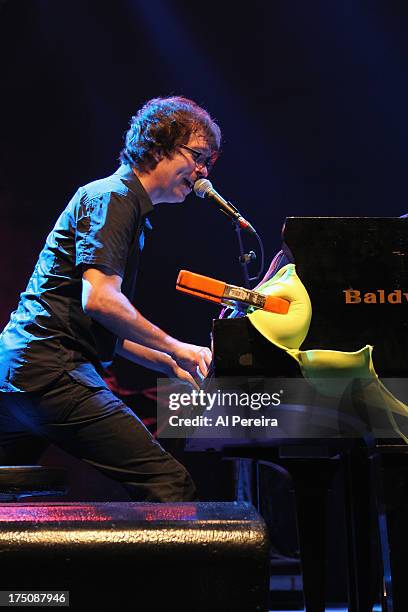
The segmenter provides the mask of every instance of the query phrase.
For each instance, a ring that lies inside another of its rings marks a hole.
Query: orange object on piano
[[[228,284],[222,281],[184,270],[180,270],[176,284],[176,289],[185,293],[204,299],[228,306],[234,306],[241,304],[270,312],[281,314],[286,314],[289,309],[289,301],[278,297],[263,295],[259,292]]]

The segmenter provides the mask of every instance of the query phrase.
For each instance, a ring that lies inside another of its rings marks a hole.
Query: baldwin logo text
[[[408,292],[403,292],[400,288],[392,291],[386,291],[382,289],[378,289],[370,292],[361,292],[360,290],[352,289],[343,290],[345,297],[345,304],[357,304],[361,303],[372,304],[383,304],[387,303],[392,304],[399,304],[408,302]]]

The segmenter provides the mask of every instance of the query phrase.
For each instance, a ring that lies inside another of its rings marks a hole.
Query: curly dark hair
[[[126,134],[124,147],[120,153],[120,161],[131,165],[142,171],[152,170],[162,157],[170,157],[178,145],[187,143],[192,133],[200,133],[204,135],[210,148],[211,162],[214,163],[220,152],[221,132],[219,127],[206,111],[191,100],[180,96],[156,98],[150,100],[131,118],[130,127]]]

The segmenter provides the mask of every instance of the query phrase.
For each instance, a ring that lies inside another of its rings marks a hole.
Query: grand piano
[[[345,476],[344,496],[347,542],[348,612],[372,612],[375,574],[371,557],[371,540],[378,537],[382,578],[381,603],[384,612],[406,612],[408,601],[408,582],[405,578],[404,562],[407,539],[408,481],[408,445],[393,431],[384,438],[363,435],[343,436],[341,427],[330,436],[271,440],[187,440],[186,450],[194,451],[215,448],[227,457],[253,459],[255,466],[264,461],[287,471],[291,475],[296,502],[304,597],[307,612],[325,612],[326,530],[327,495],[339,463]],[[282,231],[283,249],[288,259],[295,263],[297,272],[311,299],[313,314],[308,334],[301,348],[343,351],[356,351],[367,344],[373,345],[373,360],[377,374],[387,386],[398,380],[398,389],[403,390],[408,375],[408,218],[332,218],[288,217]],[[252,326],[247,317],[213,320],[214,366],[213,379],[228,377],[280,377],[291,378],[302,377],[297,364],[281,350],[269,342]],[[369,517],[373,510],[371,503],[375,505],[376,529],[372,532]],[[351,396],[344,396],[341,410],[348,411]]]

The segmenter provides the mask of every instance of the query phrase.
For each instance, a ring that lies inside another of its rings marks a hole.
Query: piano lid
[[[366,344],[374,345],[373,359],[377,373],[382,377],[408,376],[408,218],[374,218],[288,217],[283,228],[284,249],[292,254],[298,274],[309,293],[313,311],[310,329],[302,348],[307,349],[314,348],[356,351]]]

